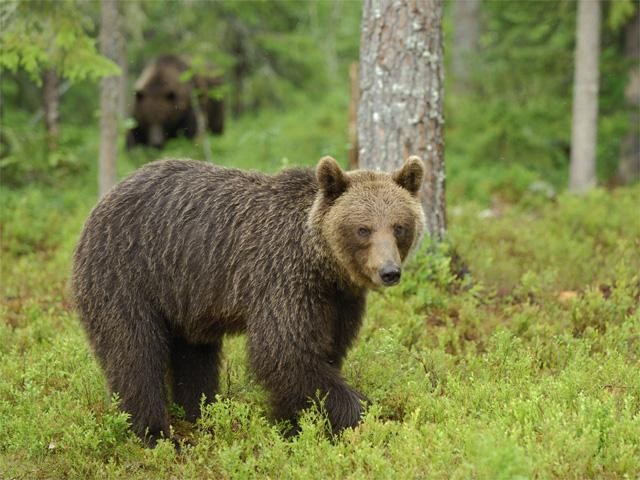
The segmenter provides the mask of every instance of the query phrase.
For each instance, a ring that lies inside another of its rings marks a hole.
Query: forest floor
[[[166,479],[203,478],[488,478],[622,478],[637,479],[640,474],[640,269],[640,186],[610,190],[598,189],[588,195],[525,196],[515,203],[495,202],[490,209],[473,202],[458,202],[449,208],[449,245],[431,251],[427,245],[413,258],[399,286],[371,293],[363,329],[343,368],[347,380],[373,400],[361,426],[329,439],[321,412],[310,411],[303,416],[301,434],[288,440],[269,418],[265,393],[247,369],[243,336],[226,340],[219,401],[205,407],[202,418],[195,426],[181,420],[179,408],[173,408],[173,427],[189,440],[179,453],[165,440],[152,450],[144,448],[127,427],[127,418],[106,395],[105,383],[69,301],[68,278],[73,245],[96,196],[88,175],[64,185],[29,185],[0,192],[2,245],[0,315],[0,475],[1,479],[88,478]],[[460,279],[453,272],[449,246],[453,246],[471,273]]]

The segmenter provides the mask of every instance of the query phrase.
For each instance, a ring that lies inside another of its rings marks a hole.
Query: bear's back
[[[100,201],[87,220],[74,255],[73,289],[76,301],[82,313],[83,302],[95,302],[86,309],[97,309],[96,300],[109,291],[111,301],[122,301],[136,292],[142,298],[153,299],[167,315],[184,318],[205,313],[209,309],[235,310],[243,299],[242,292],[264,288],[266,281],[274,281],[279,260],[286,257],[289,264],[302,264],[306,255],[301,241],[306,234],[307,215],[318,189],[312,170],[289,169],[275,176],[214,166],[197,161],[166,160],[148,164],[117,185]],[[210,297],[214,290],[225,304],[213,305]]]

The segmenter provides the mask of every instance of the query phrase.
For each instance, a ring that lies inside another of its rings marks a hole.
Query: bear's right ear
[[[335,159],[329,156],[326,156],[321,158],[316,168],[316,176],[320,189],[325,197],[330,200],[335,200],[349,187],[349,180]]]

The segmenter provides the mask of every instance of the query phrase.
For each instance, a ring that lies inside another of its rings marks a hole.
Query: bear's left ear
[[[392,174],[392,178],[398,185],[407,190],[414,196],[417,196],[420,191],[423,182],[425,169],[422,160],[416,156],[410,156],[401,168]]]
[[[347,176],[343,171],[335,159],[329,156],[326,156],[321,158],[316,168],[316,176],[320,189],[326,198],[330,200],[335,200],[349,187],[349,180]]]

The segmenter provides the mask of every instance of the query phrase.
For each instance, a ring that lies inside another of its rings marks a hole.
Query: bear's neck
[[[339,262],[333,253],[329,245],[319,228],[310,223],[307,237],[304,242],[305,245],[308,249],[307,254],[307,258],[315,260],[312,267],[319,281],[325,286],[331,289],[337,289],[349,296],[358,297],[365,297],[368,289],[357,284],[346,269]]]

